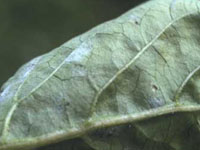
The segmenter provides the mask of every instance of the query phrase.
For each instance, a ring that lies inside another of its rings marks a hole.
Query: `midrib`
[[[200,106],[198,105],[178,106],[176,104],[172,104],[166,106],[148,110],[141,112],[135,114],[121,115],[114,117],[109,117],[105,118],[102,120],[98,120],[98,118],[103,118],[101,117],[100,117],[93,119],[89,122],[88,123],[89,126],[83,126],[79,128],[71,128],[73,129],[67,131],[63,130],[58,131],[35,138],[28,138],[10,141],[8,142],[10,143],[0,143],[3,145],[0,145],[0,150],[15,149],[23,147],[29,148],[27,147],[41,146],[59,142],[60,141],[70,139],[77,137],[79,137],[90,131],[103,127],[107,127],[115,125],[120,125],[128,123],[132,123],[137,121],[141,121],[149,118],[156,117],[172,113],[183,112],[191,112],[200,111]]]

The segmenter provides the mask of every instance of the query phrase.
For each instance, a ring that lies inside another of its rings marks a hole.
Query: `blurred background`
[[[31,59],[37,56],[47,52],[57,47],[67,41],[73,37],[78,35],[101,23],[114,18],[145,1],[146,0],[0,0],[0,87],[9,77],[13,75],[20,66]]]

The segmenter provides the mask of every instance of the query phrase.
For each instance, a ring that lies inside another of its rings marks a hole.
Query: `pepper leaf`
[[[199,145],[195,145],[199,139],[200,84],[200,48],[199,44],[200,36],[200,2],[196,0],[152,0],[131,10],[119,17],[103,24],[71,40],[50,52],[34,59],[23,66],[18,70],[16,74],[7,81],[2,88],[0,96],[0,150],[30,148],[34,148],[66,140],[81,138],[93,149],[98,150],[105,146],[111,149],[128,150],[137,148],[139,150],[147,148],[140,146],[147,142],[146,147],[150,149],[173,149],[180,150],[192,148],[194,150],[198,149]],[[108,136],[113,127],[125,138],[120,138],[118,135],[112,134]],[[134,132],[131,132],[132,128],[127,127],[128,124],[132,124]],[[103,130],[99,134],[95,134],[99,129]],[[100,136],[103,132],[103,138]]]

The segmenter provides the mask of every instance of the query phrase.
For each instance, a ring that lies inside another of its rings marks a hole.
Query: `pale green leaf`
[[[198,142],[200,138],[199,128],[200,92],[200,43],[200,1],[196,0],[152,0],[131,10],[123,15],[115,19],[105,23],[73,39],[50,52],[34,59],[19,69],[16,74],[5,83],[0,94],[0,150],[6,150],[27,148],[34,148],[51,144],[66,140],[76,140],[76,138],[82,138],[82,144],[91,149],[99,150],[103,147],[118,150],[141,150],[145,149],[160,150],[198,150],[199,146]],[[115,135],[112,132],[113,128],[117,130]]]

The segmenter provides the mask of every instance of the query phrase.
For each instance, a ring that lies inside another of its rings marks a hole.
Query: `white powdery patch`
[[[78,76],[76,77],[81,76],[79,77],[84,76],[88,73],[87,72],[84,68],[76,67],[77,68],[72,70],[72,75],[74,76]]]
[[[1,92],[0,96],[4,97],[4,96],[8,95],[9,92],[12,85],[10,85],[5,88],[7,89],[4,89],[2,93]]]
[[[170,5],[170,15],[172,20],[174,18],[173,13],[174,15],[173,11],[175,10],[176,0],[172,0],[171,4]]]
[[[3,99],[3,98],[7,99],[11,98],[14,94],[14,92],[11,92],[11,90],[14,85],[14,83],[9,85],[2,91],[4,92],[0,93],[0,101],[4,100]],[[16,84],[17,84],[17,83],[16,82]]]
[[[80,62],[86,57],[89,55],[92,49],[91,46],[85,43],[82,44],[69,55],[65,60],[65,62],[69,63],[74,62]]]
[[[35,67],[38,62],[40,61],[41,57],[38,57],[36,58],[29,62],[29,63],[26,67],[24,71],[23,78],[26,78],[31,72]]]
[[[129,19],[134,22],[136,22],[140,23],[141,18],[135,15],[130,15]]]
[[[7,97],[4,99],[8,99],[11,98],[14,94],[16,92],[13,92],[14,88],[13,90],[13,86],[16,86],[18,83],[19,87],[21,83],[22,85],[25,79],[32,71],[35,67],[38,62],[39,62],[42,57],[40,57],[42,56],[38,57],[29,62],[25,67],[23,71],[24,73],[21,75],[19,77],[16,81],[11,83],[4,89],[2,93],[0,93],[0,101],[4,100],[3,99],[3,97]],[[17,86],[16,89],[14,90],[17,90]]]

